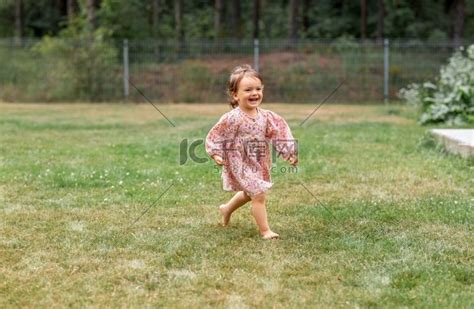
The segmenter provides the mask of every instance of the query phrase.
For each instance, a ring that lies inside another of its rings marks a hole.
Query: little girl
[[[253,215],[260,231],[261,236],[265,239],[275,239],[280,236],[271,230],[268,223],[265,203],[266,197],[266,191],[270,189],[272,185],[270,174],[272,164],[271,160],[269,142],[273,145],[278,154],[294,166],[297,164],[297,145],[285,120],[272,111],[259,108],[263,98],[263,81],[261,75],[248,65],[240,65],[233,70],[228,81],[228,92],[233,110],[224,114],[207,135],[205,147],[208,154],[218,165],[223,165],[222,176],[224,190],[237,192],[229,202],[220,206],[219,210],[223,217],[223,225],[226,226],[229,222],[232,213],[238,208],[251,201]]]

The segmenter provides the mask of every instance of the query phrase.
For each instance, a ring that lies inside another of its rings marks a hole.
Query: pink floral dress
[[[271,111],[257,108],[257,116],[253,117],[247,114],[238,107],[223,115],[210,131],[206,138],[205,148],[209,156],[220,155],[224,160],[224,165],[222,171],[223,189],[227,191],[244,191],[251,197],[269,190],[272,186],[271,177],[272,158],[269,144],[272,144],[278,155],[287,160],[297,157],[297,142],[293,137],[289,127],[283,118]]]

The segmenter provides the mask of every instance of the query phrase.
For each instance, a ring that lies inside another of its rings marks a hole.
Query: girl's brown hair
[[[238,102],[232,97],[238,90],[239,84],[241,80],[245,77],[250,77],[259,79],[263,85],[263,80],[259,73],[255,70],[248,64],[244,64],[238,66],[233,69],[229,78],[228,83],[228,87],[227,91],[230,98],[229,104],[234,108],[238,107]]]

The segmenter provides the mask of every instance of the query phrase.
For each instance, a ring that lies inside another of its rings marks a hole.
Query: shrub
[[[102,30],[97,30],[91,34],[69,28],[58,37],[54,37],[45,36],[33,49],[43,61],[48,63],[49,68],[45,74],[45,83],[43,91],[47,93],[46,100],[85,100],[90,101],[94,100],[99,101],[112,98],[119,88],[120,82],[115,71],[117,70],[118,56],[117,50],[113,46],[107,42],[107,34]]]
[[[435,82],[426,82],[422,84],[411,84],[399,91],[399,97],[421,108],[421,116],[419,120],[421,124],[438,123],[443,123],[451,126],[456,125],[464,125],[468,123],[474,123],[474,44],[465,49],[461,48],[455,52],[449,60],[447,65],[443,66],[440,70],[440,75]]]

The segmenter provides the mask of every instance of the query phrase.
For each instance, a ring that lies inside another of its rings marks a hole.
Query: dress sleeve
[[[206,138],[205,147],[207,154],[211,157],[218,155],[224,158],[226,149],[232,145],[234,141],[237,130],[238,125],[236,119],[229,113],[225,113],[220,119],[211,129],[208,134]]]
[[[298,142],[294,138],[288,125],[284,119],[276,113],[269,111],[267,119],[266,137],[271,143],[279,156],[281,156],[287,161],[293,158],[297,160],[298,150]]]

